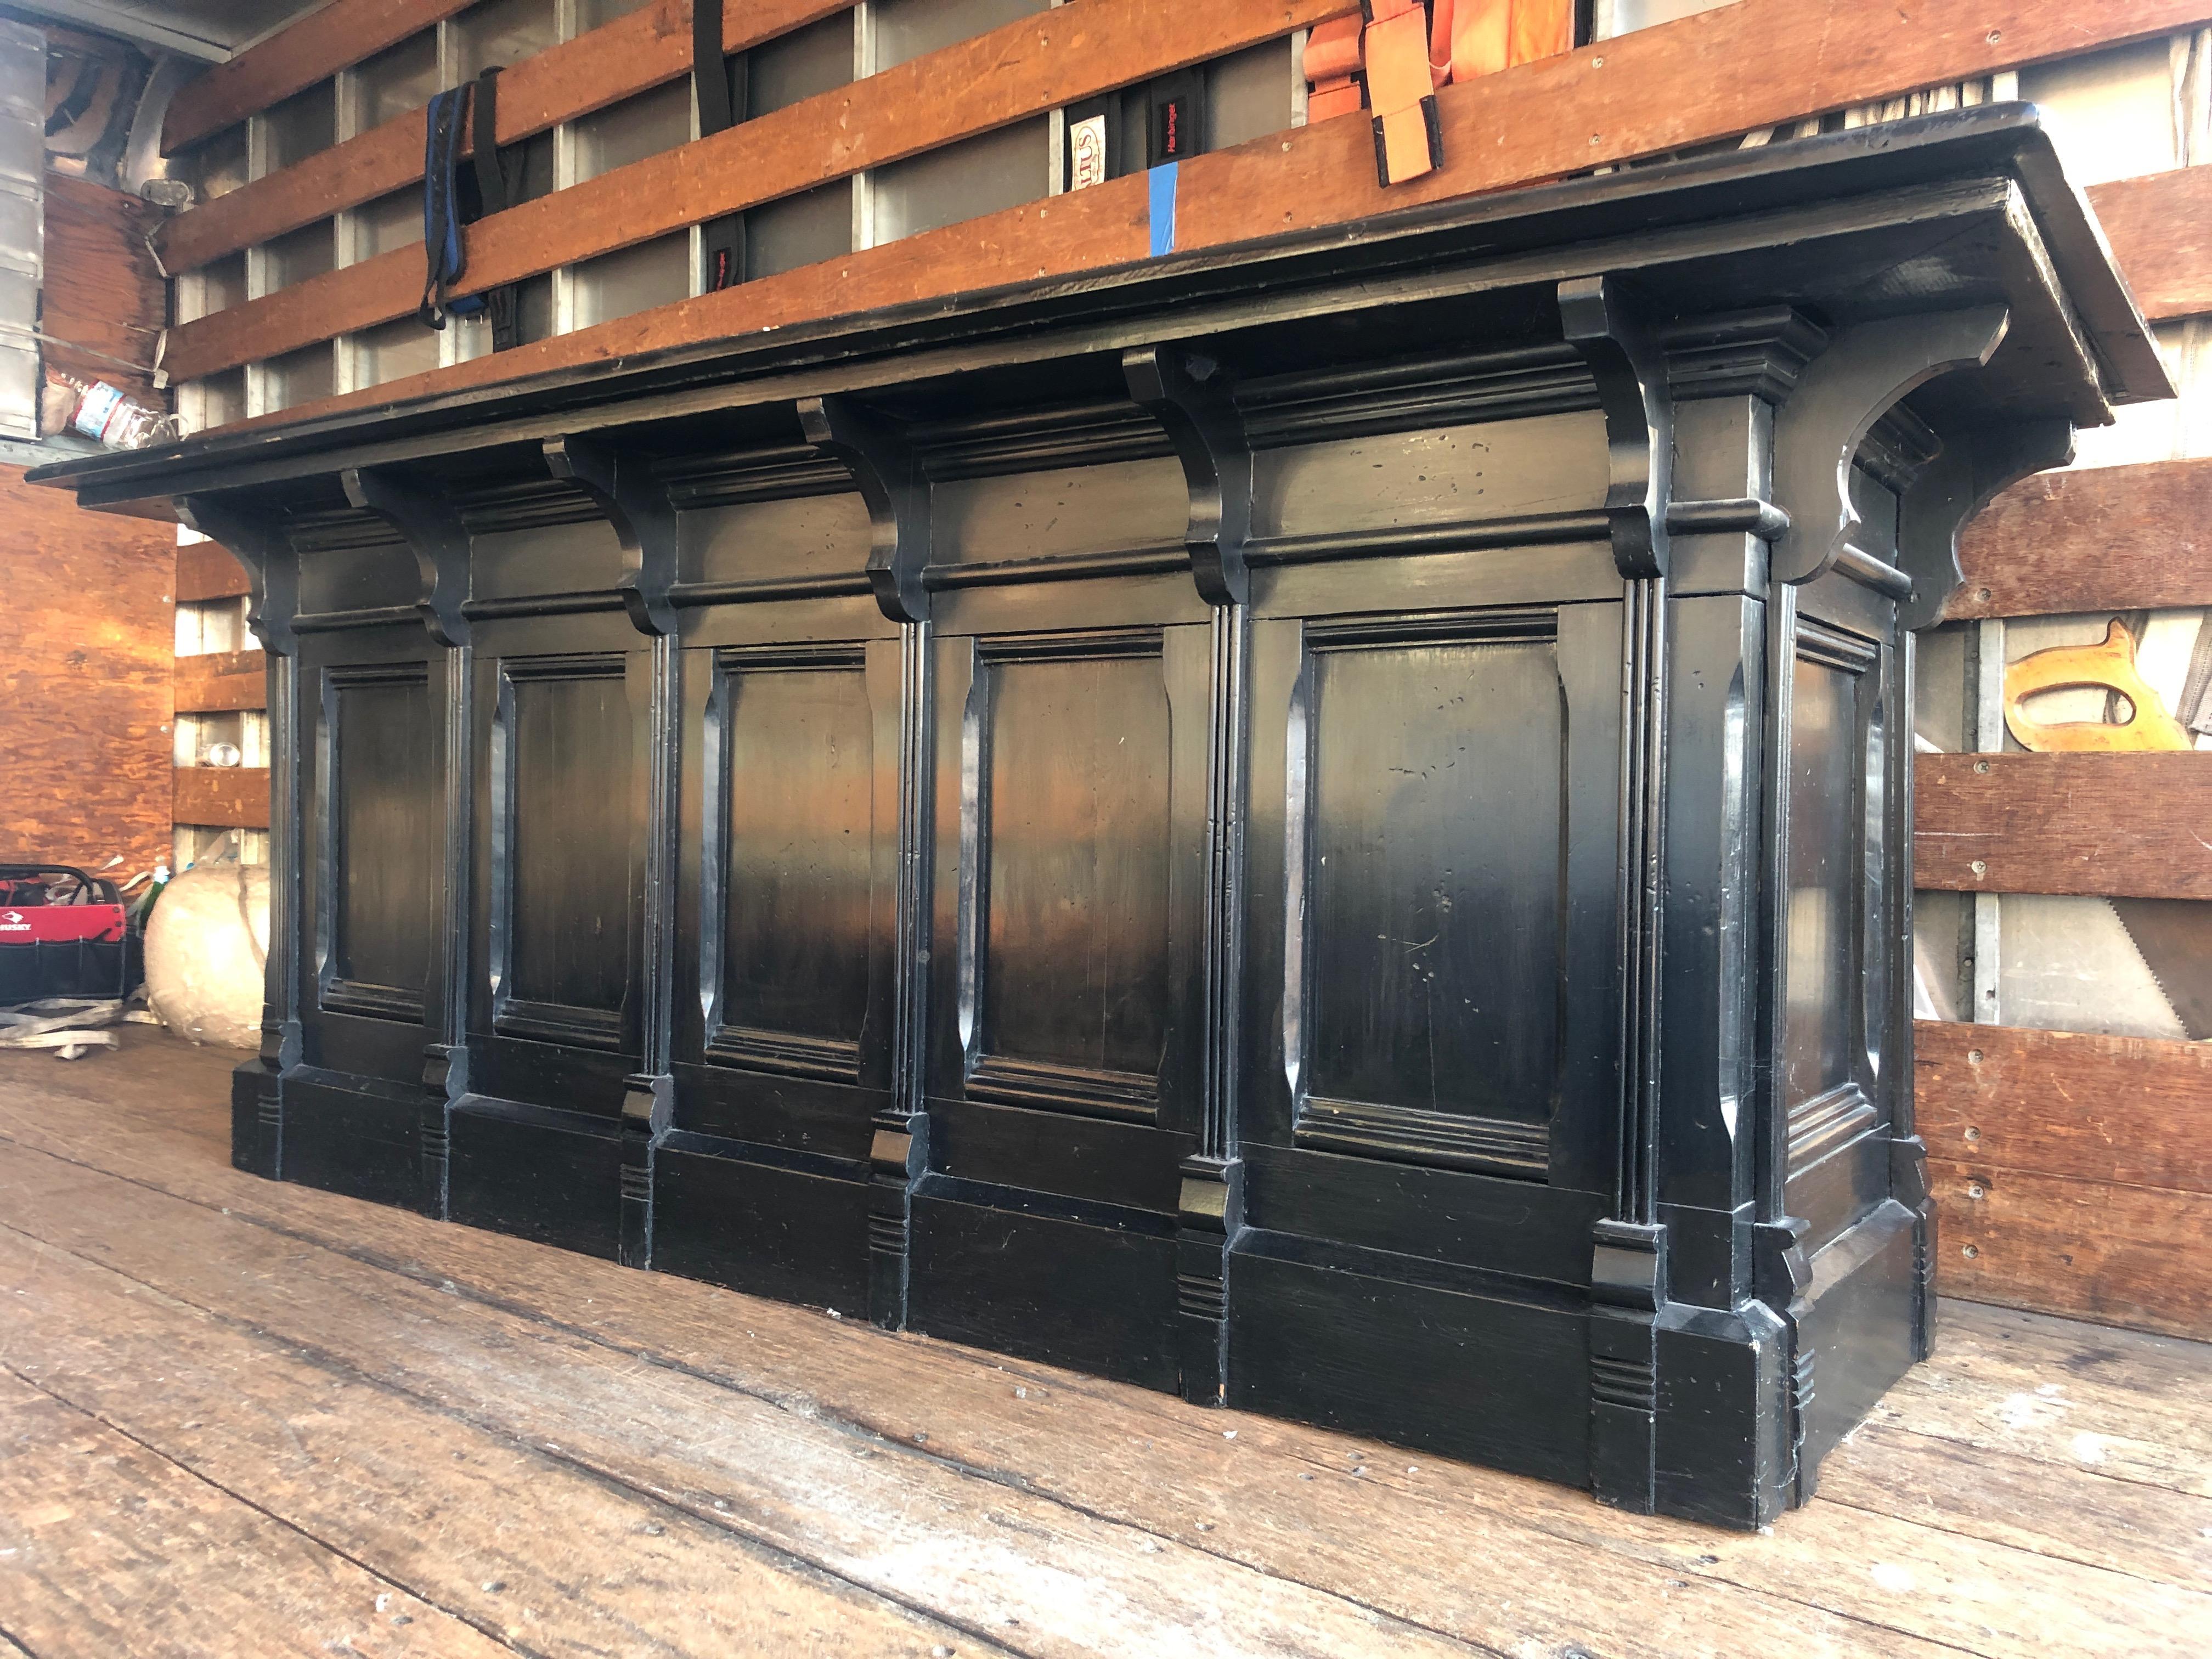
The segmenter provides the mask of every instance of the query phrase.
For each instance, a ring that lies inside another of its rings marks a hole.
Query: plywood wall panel
[[[171,824],[174,532],[141,520],[79,511],[64,492],[25,486],[21,468],[0,467],[0,861],[53,859],[91,867],[118,854],[133,873],[168,856]]]
[[[48,276],[40,300],[46,362],[84,381],[106,380],[149,401],[160,401],[150,379],[159,337],[167,319],[164,278],[146,244],[147,233],[161,219],[159,211],[133,195],[49,172],[46,176],[45,257]]]

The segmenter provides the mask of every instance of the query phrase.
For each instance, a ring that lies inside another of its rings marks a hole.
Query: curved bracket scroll
[[[677,517],[667,491],[642,456],[592,439],[565,434],[544,440],[543,454],[553,477],[574,483],[591,499],[614,530],[624,554],[627,568],[617,586],[633,625],[643,635],[672,635],[678,628],[670,594],[678,570]]]
[[[286,534],[282,516],[234,505],[213,495],[194,495],[175,499],[180,521],[228,550],[246,570],[251,586],[247,623],[270,654],[290,656],[297,647],[292,624],[298,608],[298,558]]]
[[[1644,307],[1633,290],[1614,276],[1602,276],[1563,281],[1558,291],[1565,337],[1592,370],[1606,428],[1610,482],[1605,505],[1616,567],[1626,580],[1660,578],[1668,574],[1671,549],[1666,517],[1671,501],[1674,441],[1672,404],[1665,357]]]
[[[1252,457],[1242,416],[1235,404],[1231,375],[1215,361],[1185,346],[1154,345],[1125,351],[1122,368],[1133,399],[1162,423],[1182,465],[1190,501],[1184,541],[1200,597],[1213,605],[1245,604],[1250,592],[1244,550],[1250,532],[1254,485]]]
[[[423,589],[416,608],[432,637],[443,646],[458,647],[469,643],[469,627],[461,612],[467,589],[470,537],[458,511],[442,493],[387,468],[348,468],[340,477],[349,502],[384,520],[404,538],[416,558]]]
[[[2064,416],[2052,416],[1990,429],[1968,428],[1942,431],[1942,450],[1901,501],[1899,534],[1899,562],[1914,583],[1914,597],[1899,609],[1899,623],[1909,630],[1925,628],[1944,619],[1945,611],[1966,580],[1957,551],[1963,530],[1998,493],[2022,478],[2070,463],[2074,451],[2074,428]]]
[[[842,394],[799,399],[797,410],[806,441],[848,467],[858,484],[872,522],[872,544],[866,574],[881,611],[894,623],[926,622],[930,609],[923,577],[930,553],[929,486],[911,443],[886,421]]]
[[[2005,337],[2009,318],[2005,307],[1994,306],[1879,320],[1847,327],[1806,368],[1776,419],[1774,495],[1792,521],[1771,552],[1771,579],[1790,584],[1805,583],[1827,572],[1853,544],[1863,523],[1850,500],[1850,469],[1860,445],[1881,416],[1914,390],[1946,372],[1986,364]]]

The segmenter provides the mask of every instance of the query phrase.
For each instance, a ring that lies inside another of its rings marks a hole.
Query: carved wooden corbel
[[[304,1036],[298,1004],[296,950],[301,908],[300,781],[296,757],[298,720],[297,606],[298,562],[280,515],[236,506],[212,495],[191,495],[176,500],[181,521],[229,550],[246,570],[251,582],[248,622],[267,655],[266,712],[270,769],[270,812],[268,829],[270,918],[259,1054],[238,1069],[234,1079],[234,1157],[254,1172],[273,1179],[283,1176],[283,1074],[304,1060]]]
[[[198,495],[178,497],[174,503],[181,522],[228,550],[246,569],[251,584],[247,623],[270,654],[289,656],[297,650],[293,623],[297,613],[298,563],[281,518],[235,506],[215,495]]]
[[[1850,472],[1859,446],[1882,416],[1918,386],[1951,370],[1985,364],[2004,338],[2009,319],[2005,307],[1995,306],[1884,319],[1844,328],[1802,373],[1796,389],[1779,410],[1776,421],[1774,494],[1791,523],[1773,548],[1769,572],[1775,581],[1796,584],[1816,579],[1843,560],[1856,564],[1881,564],[1855,543],[1863,522],[1850,501]]]
[[[470,537],[459,513],[441,492],[387,467],[344,469],[340,477],[344,492],[352,506],[379,516],[397,531],[416,557],[423,587],[416,607],[430,635],[443,646],[458,647],[469,643],[469,628],[461,611],[467,592]]]
[[[1899,561],[1913,582],[1913,598],[1900,608],[1900,623],[1911,630],[1938,623],[1966,580],[1958,556],[1958,542],[1966,525],[2001,491],[2027,476],[2069,464],[2074,453],[2074,428],[2064,416],[2051,416],[1993,428],[1953,427],[1938,431],[1942,448],[1899,503]]]
[[[1663,578],[1668,573],[1670,553],[1668,513],[1671,501],[1674,440],[1672,404],[1665,357],[1649,319],[1635,292],[1615,276],[1601,276],[1563,281],[1558,290],[1565,336],[1592,370],[1606,428],[1610,482],[1605,504],[1616,566],[1625,580]]]
[[[1250,533],[1254,483],[1252,459],[1242,416],[1235,404],[1231,376],[1217,362],[1184,345],[1153,345],[1125,351],[1122,368],[1133,399],[1162,423],[1182,465],[1190,500],[1184,540],[1200,597],[1214,605],[1242,605],[1249,600],[1245,547]]]
[[[655,635],[674,635],[678,625],[669,594],[678,574],[677,516],[666,489],[642,456],[595,439],[568,434],[545,439],[542,452],[552,476],[573,483],[587,495],[614,529],[625,556],[626,568],[617,587],[633,625],[641,633]]]
[[[910,441],[888,422],[841,393],[801,399],[796,407],[806,440],[848,467],[859,486],[872,526],[867,574],[879,606],[888,619],[901,623],[926,622],[929,607],[923,576],[930,555],[929,486]]]

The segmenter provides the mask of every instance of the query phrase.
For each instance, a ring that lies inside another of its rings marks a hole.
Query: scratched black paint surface
[[[1624,1506],[1756,1526],[1813,1492],[1822,1456],[1929,1343],[1933,1229],[1911,1115],[1909,759],[1881,711],[1910,708],[1913,640],[1955,580],[1956,526],[2006,480],[2062,459],[2071,426],[2165,389],[2155,352],[2030,115],[1995,107],[1571,181],[1316,236],[796,331],[52,470],[91,503],[173,494],[252,564],[271,673],[276,912],[264,1051],[237,1076],[234,1146],[242,1167],[1164,1388],[1322,1421],[1584,1486]]]

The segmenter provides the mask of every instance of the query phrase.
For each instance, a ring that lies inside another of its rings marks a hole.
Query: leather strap
[[[472,165],[477,190],[480,217],[495,215],[514,205],[520,186],[520,177],[510,178],[510,171],[520,173],[519,158],[502,154],[497,144],[496,86],[501,67],[486,67],[476,79],[471,126]],[[519,291],[516,284],[504,284],[486,292],[494,352],[508,349],[520,343]]]
[[[723,46],[721,0],[693,0],[693,81],[702,138],[726,131],[743,118],[733,95]],[[744,221],[742,214],[731,214],[706,222],[702,228],[702,289],[712,292],[742,281],[744,259]]]

